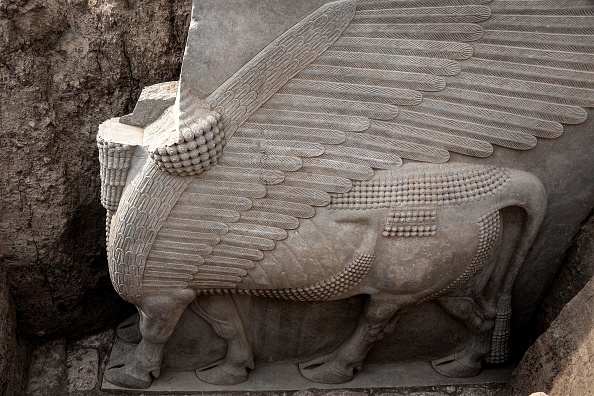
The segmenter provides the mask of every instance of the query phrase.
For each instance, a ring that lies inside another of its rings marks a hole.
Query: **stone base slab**
[[[434,370],[429,362],[400,362],[388,364],[373,364],[365,365],[352,381],[339,385],[315,383],[306,379],[300,375],[297,365],[293,364],[281,364],[258,367],[250,372],[249,378],[242,384],[230,386],[213,385],[200,381],[193,371],[170,371],[164,370],[159,378],[154,381],[148,389],[138,390],[122,388],[114,385],[103,379],[102,390],[134,394],[200,394],[204,392],[249,392],[292,391],[308,389],[368,389],[390,388],[395,389],[407,387],[426,387],[471,384],[505,384],[510,380],[512,367],[491,368],[485,369],[480,375],[470,378],[450,378],[442,376]],[[124,361],[126,356],[135,346],[117,339],[113,347],[108,366]]]

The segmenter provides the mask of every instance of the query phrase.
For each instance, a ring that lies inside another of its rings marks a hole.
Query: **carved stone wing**
[[[204,263],[185,281],[203,289],[236,288],[259,260],[304,219],[315,216],[314,208],[329,205],[332,195],[348,192],[354,183],[372,178],[376,169],[394,169],[402,164],[402,159],[436,163],[448,162],[450,151],[476,157],[490,156],[495,145],[521,150],[533,148],[539,138],[554,138],[563,134],[563,124],[579,124],[587,119],[585,108],[594,104],[594,3],[587,0],[536,0],[532,1],[488,0],[343,0],[323,6],[275,40],[207,98],[208,107],[195,98],[182,79],[180,90],[180,137],[194,133],[209,106],[220,115],[216,145],[211,143],[204,164],[178,171],[195,176],[163,226],[165,230],[155,241],[154,249],[167,242],[166,233],[193,231],[207,248],[191,254],[192,238],[166,249],[179,251],[182,258],[199,255]],[[164,151],[154,150],[156,162],[170,161]]]

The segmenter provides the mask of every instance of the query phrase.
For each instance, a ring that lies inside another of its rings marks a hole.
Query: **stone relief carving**
[[[592,20],[594,5],[588,1],[573,1],[562,8],[557,1],[514,2],[505,0],[431,1],[340,0],[322,6],[277,38],[206,98],[197,96],[182,74],[175,104],[157,115],[145,109],[124,119],[104,122],[99,133],[103,206],[107,208],[108,256],[111,279],[119,295],[138,306],[141,341],[125,363],[106,369],[106,379],[123,387],[145,388],[159,375],[164,346],[187,306],[206,320],[227,344],[226,358],[196,371],[199,378],[213,384],[235,384],[244,381],[255,360],[232,294],[240,294],[301,301],[327,301],[367,294],[367,305],[352,336],[332,353],[300,364],[301,374],[315,382],[342,383],[354,378],[372,345],[393,329],[402,311],[432,300],[468,328],[469,337],[464,349],[432,362],[438,373],[462,378],[479,374],[482,360],[498,364],[507,358],[511,289],[545,214],[547,192],[537,177],[519,170],[477,164],[447,163],[451,152],[479,158],[491,155],[494,145],[516,150],[535,148],[538,138],[554,138],[563,134],[563,124],[583,123],[594,100]],[[508,236],[502,210],[520,206],[525,214],[520,233]],[[165,101],[153,105],[163,111]]]

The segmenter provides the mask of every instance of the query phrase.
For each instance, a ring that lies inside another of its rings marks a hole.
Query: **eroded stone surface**
[[[111,328],[106,330],[86,337],[72,342],[69,345],[70,348],[80,348],[78,347],[87,348],[93,348],[102,350],[108,346],[110,346],[113,341],[114,333],[114,329]]]
[[[590,363],[594,346],[592,299],[592,275],[594,259],[594,220],[592,216],[583,226],[568,254],[567,258],[544,302],[538,318],[539,329],[551,325],[526,353],[504,393],[506,395],[514,395],[521,392],[528,393],[541,390],[551,394],[563,395],[570,394],[579,395],[586,394],[593,389],[594,381]],[[589,282],[564,308],[563,305],[588,278]],[[558,314],[557,319],[552,318]]]
[[[536,329],[540,335],[547,329],[563,308],[589,281],[594,275],[594,216],[591,216],[582,226],[579,233],[576,237],[572,246],[569,250],[563,264],[560,268],[551,287],[547,292],[539,308],[538,314],[535,321]]]

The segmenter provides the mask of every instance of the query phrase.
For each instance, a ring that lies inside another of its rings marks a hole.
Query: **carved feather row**
[[[321,113],[305,113],[297,111],[291,111],[264,109],[260,109],[250,117],[250,122],[263,123],[268,123],[293,126],[316,129],[333,129],[347,131],[365,131],[369,126],[369,120],[363,117],[349,116]]]
[[[247,138],[281,140],[292,140],[299,139],[305,142],[309,142],[327,144],[339,144],[345,141],[345,137],[344,132],[337,130],[333,130],[321,128],[313,128],[276,124],[270,124],[250,122],[246,122],[238,131],[236,136]]]
[[[368,10],[389,9],[415,7],[429,7],[448,6],[471,5],[482,5],[490,3],[493,0],[398,0],[394,1],[380,0],[357,0],[357,10]]]
[[[314,63],[295,77],[313,80],[343,82],[347,83],[358,84],[366,83],[371,85],[414,90],[425,91],[438,91],[444,89],[446,82],[442,77],[429,74],[383,70],[347,67],[341,66],[323,65]]]
[[[463,63],[463,71],[510,78],[525,81],[532,81],[541,82],[558,86],[585,88],[594,88],[594,73],[585,71],[555,68],[551,67],[521,63],[488,59],[473,58]]]
[[[339,51],[326,51],[323,55],[317,58],[316,62],[320,64],[327,65],[385,70],[391,70],[403,72],[422,73],[441,75],[457,75],[460,71],[460,63],[454,60],[435,58],[428,58],[417,56],[393,55],[379,54],[363,52]]]
[[[528,1],[506,0],[498,0],[489,5],[494,14],[533,15],[564,15],[568,14],[581,15],[593,15],[594,11],[591,0],[550,0]]]
[[[407,24],[403,23],[399,24],[373,24],[362,23],[358,24],[351,24],[345,31],[344,36],[349,37],[355,36],[360,37],[406,39],[449,41],[471,42],[480,39],[484,33],[484,29],[480,25],[469,23],[460,24],[438,23],[416,24]]]
[[[409,112],[403,112],[402,115],[405,118],[413,117],[418,118],[426,114],[440,117],[451,122],[468,122],[485,126],[489,126],[514,131],[529,133],[535,136],[549,138],[559,137],[563,131],[563,127],[561,123],[544,120],[532,117],[519,115],[486,107],[479,107],[449,102],[437,98],[435,99],[426,98],[420,106],[417,106]],[[416,113],[418,117],[413,116]]]
[[[520,34],[514,31],[486,30],[480,43],[489,44],[495,44],[507,46],[548,50],[552,49],[559,51],[582,53],[591,53],[594,49],[594,36],[590,35],[580,35],[536,32],[523,32]]]
[[[270,99],[264,106],[264,108],[280,110],[296,111],[310,113],[314,112],[363,117],[374,119],[390,120],[398,116],[398,107],[388,104],[358,100],[352,100],[352,97],[346,100],[333,98],[329,95],[323,96],[313,96],[294,94],[279,94]]]
[[[406,8],[402,7],[389,9],[358,10],[353,18],[353,23],[382,23],[399,24],[403,23],[408,24],[447,23],[449,24],[454,23],[458,24],[463,23],[475,23],[484,21],[490,17],[491,13],[491,9],[487,6],[475,5],[467,5],[465,6],[429,7],[420,7]]]

